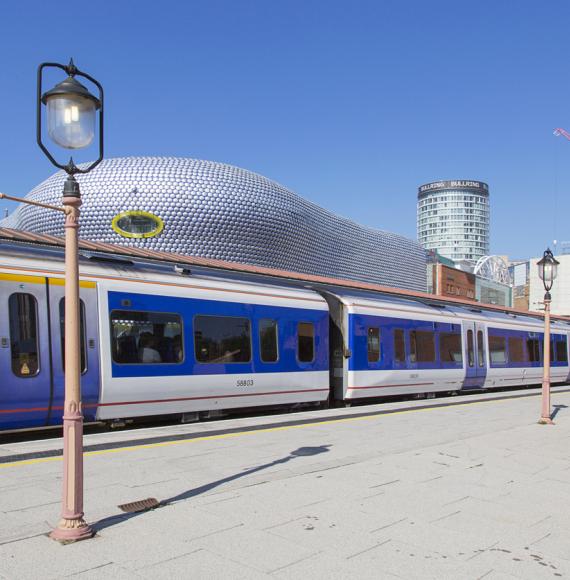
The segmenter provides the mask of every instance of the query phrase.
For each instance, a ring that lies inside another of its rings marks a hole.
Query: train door
[[[327,302],[329,309],[329,370],[330,384],[329,403],[334,405],[345,399],[348,385],[348,359],[350,352],[347,346],[348,336],[348,316],[346,308],[342,301],[338,296],[326,291],[320,291],[320,293]]]
[[[42,426],[47,424],[51,402],[53,381],[52,376],[48,311],[48,298],[46,278],[39,276],[28,276],[16,274],[0,274],[0,305],[2,312],[0,319],[0,428],[9,429]]]
[[[97,294],[95,282],[87,281],[80,281],[80,341],[81,363],[81,388],[83,413],[86,420],[94,420],[99,396],[99,348]],[[65,361],[64,350],[65,294],[64,279],[49,278],[50,301],[51,305],[50,319],[53,339],[52,344],[52,351],[54,386],[52,411],[49,418],[49,424],[60,424],[62,420],[65,390],[64,379],[64,367]]]
[[[463,330],[465,365],[466,370],[463,388],[482,388],[485,382],[487,371],[487,358],[485,334],[485,328],[483,324],[471,322],[464,322],[462,326]]]
[[[567,367],[567,373],[563,380],[563,383],[566,384],[570,383],[570,333],[564,331],[560,334],[562,334],[565,347],[565,354],[566,360],[565,365],[563,365]]]

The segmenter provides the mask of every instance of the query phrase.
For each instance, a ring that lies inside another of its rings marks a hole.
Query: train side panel
[[[544,333],[542,325],[528,320],[505,320],[504,317],[495,316],[487,321],[487,340],[489,356],[487,379],[484,386],[488,388],[495,388],[522,385],[536,385],[542,382],[543,372]],[[568,334],[562,325],[553,324],[551,330],[551,359],[550,364],[551,384],[559,384],[568,382]]]
[[[250,291],[199,287],[182,289],[162,287],[149,294],[148,285],[128,284],[121,287],[103,287],[100,292],[103,365],[102,374],[102,394],[98,410],[98,419],[107,419],[269,405],[325,401],[329,395],[328,312],[325,301],[312,292],[274,292],[273,296],[252,287]],[[276,337],[277,352],[267,348],[267,327]]]
[[[5,314],[0,319],[0,425],[0,429],[16,429],[47,426],[61,423],[63,411],[64,393],[64,323],[64,282],[62,278],[42,275],[38,272],[26,274],[15,271],[0,273],[0,306]],[[99,394],[98,326],[95,282],[82,280],[80,284],[81,310],[82,370],[81,382],[85,416],[87,420],[94,420]]]
[[[353,356],[350,361],[346,394],[346,399],[459,390],[463,383],[465,372],[461,338],[461,325],[455,322],[447,322],[397,317],[377,316],[352,313],[349,318],[349,324]],[[438,345],[445,338],[445,348]]]
[[[14,273],[0,273],[0,307],[2,311],[0,318],[0,425],[1,429],[14,429],[47,425],[49,418],[53,393],[53,381],[51,363],[51,339],[49,331],[47,277]]]

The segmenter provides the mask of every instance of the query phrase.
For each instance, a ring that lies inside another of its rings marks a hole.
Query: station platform
[[[555,426],[539,426],[540,390],[480,394],[375,405],[94,434],[85,437],[85,516],[97,533],[93,539],[64,546],[46,537],[59,518],[62,474],[61,439],[0,444],[0,579],[17,580],[32,578],[122,579],[159,578],[228,579],[367,578],[513,578],[552,579],[570,577],[570,387],[552,389]],[[161,506],[151,511],[124,514],[117,506],[154,497]]]

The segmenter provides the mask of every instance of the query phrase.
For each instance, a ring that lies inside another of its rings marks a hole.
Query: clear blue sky
[[[418,184],[440,179],[475,179],[489,182],[491,194],[491,251],[516,257],[538,256],[552,239],[570,240],[570,141],[551,135],[554,127],[570,127],[570,3],[563,0],[369,0],[228,0],[59,2],[3,0],[0,24],[0,191],[22,196],[54,171],[35,143],[35,77],[37,64],[45,60],[65,62],[73,55],[77,65],[97,77],[106,87],[106,156],[147,155],[175,155],[222,161],[259,172],[315,202],[360,223],[416,237],[416,193]]]

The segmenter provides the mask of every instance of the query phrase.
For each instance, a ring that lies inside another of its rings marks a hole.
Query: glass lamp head
[[[539,276],[543,282],[546,292],[549,292],[557,275],[557,269],[559,262],[554,257],[549,247],[544,253],[542,259],[537,263]]]
[[[95,135],[95,124],[96,112],[101,106],[100,101],[89,92],[87,88],[77,81],[73,76],[69,77],[44,94],[41,99],[47,107],[47,127],[50,138],[58,145],[67,149],[80,149],[89,146],[92,142]]]

